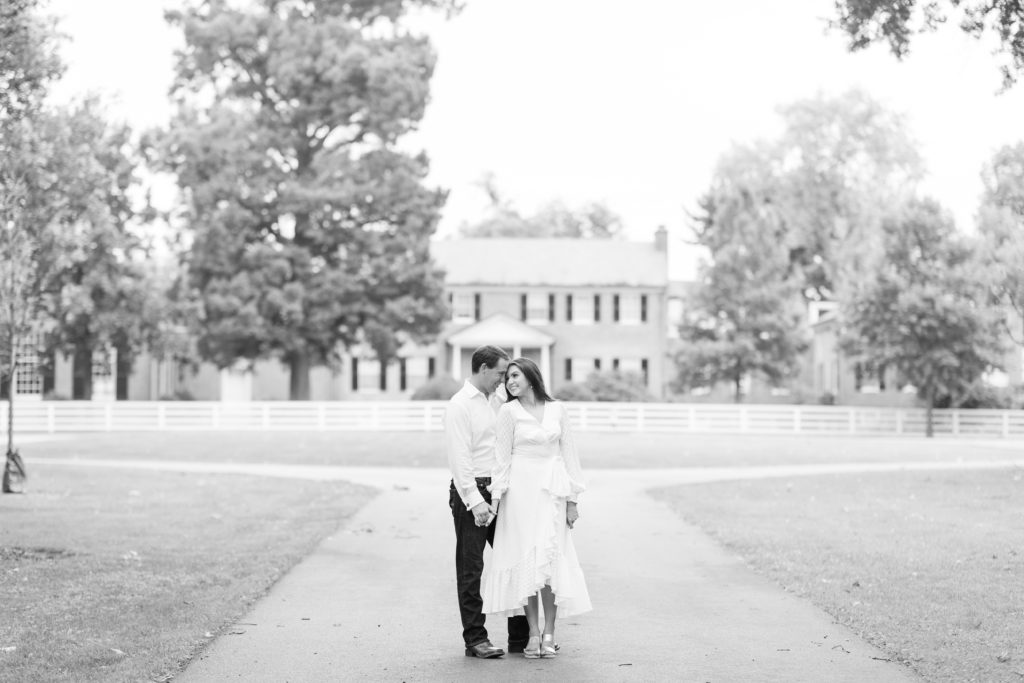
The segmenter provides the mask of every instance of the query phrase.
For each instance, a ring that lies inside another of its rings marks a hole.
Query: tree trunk
[[[289,361],[290,373],[290,400],[309,400],[311,392],[310,385],[310,377],[311,363],[308,355],[304,353],[296,353],[290,357]]]
[[[742,373],[737,372],[734,378],[734,403],[738,404],[742,402]]]

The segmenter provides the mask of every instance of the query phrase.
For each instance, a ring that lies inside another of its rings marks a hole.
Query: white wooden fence
[[[24,401],[16,404],[15,429],[27,432],[46,433],[213,430],[316,431],[342,430],[357,431],[430,431],[441,430],[445,401],[379,402],[267,402],[237,403],[205,402],[146,402]],[[925,411],[920,409],[874,408],[829,406],[587,402],[569,404],[576,431],[789,434],[916,435],[925,433]],[[1024,438],[1024,411],[982,410],[937,410],[934,423],[936,435],[999,438]],[[0,435],[7,432],[7,404],[0,401]]]

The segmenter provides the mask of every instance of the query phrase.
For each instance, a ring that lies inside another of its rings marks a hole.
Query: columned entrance
[[[513,358],[524,357],[536,362],[548,385],[552,384],[551,352],[555,339],[550,335],[505,314],[497,314],[487,318],[448,337],[446,341],[449,367],[452,376],[458,381],[469,375],[471,370],[471,357],[474,350],[482,345],[493,345],[504,349],[510,353]]]

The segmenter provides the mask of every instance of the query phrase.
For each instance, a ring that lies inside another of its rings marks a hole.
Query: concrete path
[[[975,463],[842,464],[752,468],[588,471],[590,485],[574,535],[596,610],[558,624],[561,653],[555,660],[524,660],[520,655],[486,661],[463,657],[456,601],[453,562],[454,541],[447,501],[447,472],[435,469],[369,468],[47,459],[36,465],[135,467],[162,470],[216,472],[316,479],[343,479],[378,487],[382,493],[289,573],[249,613],[195,659],[175,681],[426,681],[515,680],[736,682],[755,681],[881,683],[918,680],[809,603],[780,590],[643,491],[680,483],[769,476],[794,476],[839,472],[1024,466],[1021,460]],[[502,619],[489,622],[493,642],[503,645],[506,633]]]

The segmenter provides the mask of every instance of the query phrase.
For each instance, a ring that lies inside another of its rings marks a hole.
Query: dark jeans
[[[473,513],[466,509],[453,483],[450,487],[449,504],[452,511],[456,538],[456,554],[457,590],[463,628],[463,637],[467,647],[489,640],[485,625],[485,616],[482,612],[482,599],[480,593],[481,578],[484,567],[484,550],[487,543],[493,544],[496,523],[483,527],[476,526]],[[524,615],[508,618],[508,644],[510,649],[526,646],[529,636],[529,625]],[[490,482],[489,478],[477,478],[478,489],[487,503],[491,503],[491,496],[486,487]]]

